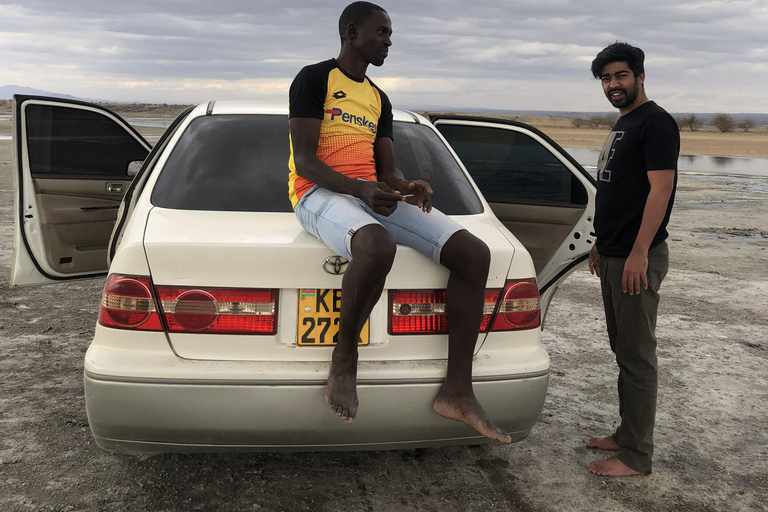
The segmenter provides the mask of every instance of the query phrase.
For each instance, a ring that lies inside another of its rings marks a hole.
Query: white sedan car
[[[14,97],[15,259],[10,283],[20,285],[107,276],[95,334],[84,361],[85,398],[90,427],[99,446],[112,451],[145,455],[164,451],[367,449],[400,448],[485,442],[470,426],[438,417],[431,408],[446,373],[447,342],[444,299],[447,271],[411,248],[400,246],[383,294],[360,337],[359,414],[352,427],[339,419],[324,403],[325,384],[339,316],[341,279],[347,262],[299,226],[287,195],[288,126],[287,108],[266,108],[257,104],[213,102],[183,111],[153,147],[118,115],[92,104],[41,97]],[[540,415],[546,394],[550,361],[540,341],[542,320],[557,286],[586,256],[595,238],[592,232],[595,186],[587,172],[545,134],[525,124],[477,117],[433,116],[431,120],[408,111],[395,111],[394,135],[397,164],[407,179],[424,179],[434,188],[433,204],[487,243],[492,253],[483,325],[477,339],[473,378],[476,394],[491,418],[517,441],[528,435]]]

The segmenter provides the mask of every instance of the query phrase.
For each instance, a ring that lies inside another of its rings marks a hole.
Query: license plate
[[[333,346],[337,343],[341,303],[341,290],[327,289],[300,289],[298,323],[298,346]],[[358,339],[358,345],[369,345],[370,320],[367,320]]]

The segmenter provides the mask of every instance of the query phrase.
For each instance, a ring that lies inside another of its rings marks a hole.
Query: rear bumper
[[[319,360],[298,360],[308,353],[293,348],[294,360],[262,361],[213,361],[182,358],[173,352],[163,332],[139,333],[96,326],[96,335],[85,356],[85,397],[90,426],[98,445],[109,450],[134,454],[190,451],[394,449],[453,444],[478,444],[485,441],[469,426],[439,417],[432,409],[432,403],[438,394],[446,372],[446,359],[360,361],[358,368],[358,391],[360,406],[355,424],[347,425],[326,406],[324,395],[331,350],[312,356]],[[489,336],[473,363],[474,391],[492,420],[518,440],[528,435],[538,419],[546,396],[550,363],[548,355],[540,343],[539,330]]]
[[[439,392],[440,382],[405,381],[376,384],[358,383],[360,408],[354,425],[347,425],[332,412],[324,402],[324,384],[219,382],[147,381],[107,378],[85,372],[85,389],[89,422],[97,443],[103,448],[121,453],[183,452],[187,451],[395,449],[456,444],[475,444],[485,442],[473,429],[461,423],[443,419],[432,411],[431,404]],[[474,382],[475,393],[491,418],[517,441],[527,436],[539,417],[545,398],[548,381],[548,371],[533,375],[485,379]]]

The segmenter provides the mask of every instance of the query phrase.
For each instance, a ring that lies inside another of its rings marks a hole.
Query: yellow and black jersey
[[[290,86],[289,101],[290,117],[322,119],[321,130],[316,154],[318,158],[335,170],[349,177],[376,180],[373,144],[378,137],[392,137],[392,109],[388,98],[377,86],[366,77],[361,80],[347,75],[338,65],[335,58],[303,68]],[[294,207],[305,192],[313,186],[312,182],[297,175],[294,160],[292,142],[289,164],[289,197]]]

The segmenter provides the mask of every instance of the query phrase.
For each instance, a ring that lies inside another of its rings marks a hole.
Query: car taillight
[[[492,322],[490,331],[498,331],[521,330],[537,328],[541,325],[541,317],[538,286],[534,278],[522,280],[508,280],[502,293],[498,310]]]
[[[150,279],[146,277],[129,276],[114,274],[108,278],[104,291],[100,308],[98,322],[104,326],[121,329],[131,329],[149,331],[162,331],[163,329],[159,316],[156,310],[154,296]]]
[[[278,289],[259,289],[199,288],[164,286],[157,286],[157,292],[160,300],[161,310],[165,318],[170,332],[184,332],[230,334],[256,334],[271,335],[276,333],[277,317]]]
[[[390,290],[389,295],[389,334],[444,334],[448,332],[448,320],[446,314],[445,304],[446,290]],[[500,289],[490,289],[485,291],[483,316],[481,326],[481,332],[486,332],[497,302],[500,293]]]

